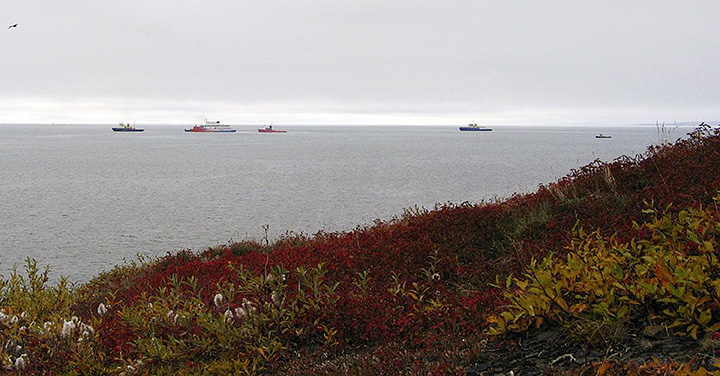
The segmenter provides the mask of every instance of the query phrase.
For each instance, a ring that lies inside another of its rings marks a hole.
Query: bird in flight
[[[7,28],[9,29],[12,28],[16,28],[18,26],[17,22],[16,24],[11,25]]]

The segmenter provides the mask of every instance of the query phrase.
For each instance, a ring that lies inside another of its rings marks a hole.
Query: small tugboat
[[[596,135],[595,138],[602,139],[612,138],[611,137],[610,135],[605,135],[601,133],[601,134]]]
[[[471,123],[467,125],[469,126],[463,126],[459,127],[460,131],[492,131],[492,128],[480,127],[475,123]]]
[[[112,127],[113,132],[141,132],[145,130],[141,128],[137,128],[128,124],[121,122],[118,127]]]
[[[221,124],[220,121],[206,121],[206,125],[196,125],[191,128],[185,130],[185,132],[209,132],[213,133],[222,132],[227,133],[236,132],[235,129],[230,128],[230,126]]]
[[[263,133],[285,133],[288,131],[282,130],[275,130],[272,125],[270,125],[263,128],[258,129],[258,132]]]

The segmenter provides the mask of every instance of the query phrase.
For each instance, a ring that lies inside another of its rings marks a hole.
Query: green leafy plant
[[[614,237],[604,237],[598,231],[587,233],[581,229],[576,229],[566,257],[558,259],[551,254],[539,261],[533,259],[521,278],[508,276],[502,287],[509,304],[503,311],[488,318],[490,334],[503,334],[513,331],[524,331],[531,327],[552,324],[571,328],[579,338],[585,338],[591,343],[610,343],[622,337],[626,327],[634,325],[640,320],[650,320],[665,327],[673,333],[697,338],[699,334],[720,330],[720,265],[717,260],[720,247],[720,224],[716,207],[687,208],[673,215],[669,207],[660,212],[654,209],[646,209],[645,213],[654,217],[642,225],[635,224],[635,238],[623,242]],[[720,192],[714,200],[720,203]]]

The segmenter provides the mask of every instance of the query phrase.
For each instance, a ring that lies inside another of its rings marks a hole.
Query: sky
[[[154,1],[4,0],[0,8],[0,38],[0,123],[84,123],[191,124],[206,118],[230,124],[383,124],[454,125],[472,122],[483,124],[653,124],[657,122],[711,121],[720,118],[720,1],[634,0],[536,0],[435,0],[266,0]]]

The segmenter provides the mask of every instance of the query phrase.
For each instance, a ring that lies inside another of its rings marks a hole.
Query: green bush
[[[83,320],[72,314],[71,308],[75,298],[65,278],[61,278],[55,287],[47,287],[49,268],[40,271],[35,260],[27,258],[24,276],[14,269],[9,280],[0,280],[0,339],[4,346],[0,350],[0,360],[5,371],[22,371],[31,372],[38,369],[61,368],[91,371],[97,367],[101,352],[97,351],[96,334],[95,329],[100,321],[94,318]]]
[[[645,210],[654,218],[643,225],[634,224],[635,236],[631,241],[620,241],[615,237],[604,237],[598,231],[587,233],[581,229],[576,229],[566,257],[558,259],[551,254],[539,262],[533,260],[521,278],[508,276],[504,284],[504,294],[509,303],[501,313],[489,317],[489,334],[497,334],[526,330],[531,327],[552,324],[570,328],[572,333],[592,344],[612,342],[623,337],[628,328],[647,325],[662,325],[670,333],[698,338],[698,334],[720,330],[720,266],[717,261],[720,248],[720,225],[717,204],[720,200],[719,193],[715,198],[716,204],[708,208],[688,208],[672,215],[669,207],[660,212],[654,209]]]

